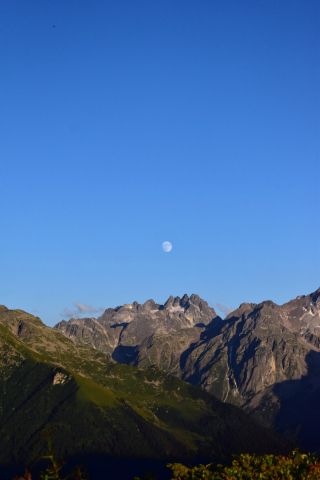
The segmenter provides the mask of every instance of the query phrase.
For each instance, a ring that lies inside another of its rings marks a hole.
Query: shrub
[[[233,458],[230,466],[217,465],[209,464],[190,467],[180,464],[169,464],[168,466],[172,472],[172,479],[177,480],[279,480],[320,480],[320,461],[318,457],[312,454],[306,454],[296,450],[287,456],[270,454],[260,456],[252,454],[242,454]]]

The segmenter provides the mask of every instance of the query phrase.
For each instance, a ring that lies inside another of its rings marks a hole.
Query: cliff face
[[[315,422],[302,418],[298,410],[310,411],[317,402],[320,366],[320,289],[311,294],[299,297],[283,305],[278,305],[268,300],[259,304],[243,304],[223,320],[197,295],[169,298],[165,305],[157,305],[151,300],[142,305],[135,303],[114,309],[109,309],[98,319],[75,319],[58,324],[57,328],[76,342],[85,341],[96,348],[110,353],[115,361],[146,367],[154,365],[206,390],[226,402],[235,404],[256,415],[264,422],[286,431],[292,431],[299,428],[299,437],[311,439],[310,429]],[[290,418],[284,410],[284,404],[293,411]],[[299,398],[299,407],[295,404]]]
[[[214,328],[214,323],[208,327],[202,339],[192,346],[187,356],[184,368],[183,376],[190,381],[203,385],[207,390],[212,391],[225,400],[242,404],[250,402],[256,395],[274,384],[288,380],[298,379],[307,374],[309,367],[306,360],[306,356],[310,350],[317,349],[317,322],[320,323],[320,303],[312,295],[291,301],[281,307],[269,301],[257,305],[249,304],[242,305]],[[216,384],[215,378],[221,378],[220,386]]]

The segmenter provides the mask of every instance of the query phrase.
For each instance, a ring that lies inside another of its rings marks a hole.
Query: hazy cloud
[[[226,316],[234,310],[234,308],[232,308],[220,303],[216,303],[214,306],[222,313]]]
[[[93,306],[78,302],[74,302],[74,308],[68,308],[68,307],[64,309],[61,315],[64,317],[68,317],[69,318],[74,317],[78,317],[82,315],[86,315],[90,314],[92,315],[101,313],[104,309],[102,308],[93,307]]]
[[[76,303],[74,304],[77,310],[81,313],[96,313],[99,309],[96,308],[92,306],[85,304],[80,303]]]

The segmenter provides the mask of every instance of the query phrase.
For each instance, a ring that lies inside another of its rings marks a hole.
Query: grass
[[[77,392],[77,396],[78,400],[86,402],[91,402],[99,406],[104,407],[108,407],[115,406],[118,402],[114,393],[111,389],[95,383],[92,379],[84,377],[78,374],[79,375],[73,375],[79,388]]]

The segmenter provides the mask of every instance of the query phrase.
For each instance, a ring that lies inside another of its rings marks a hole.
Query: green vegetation
[[[320,460],[318,456],[309,453],[307,454],[296,450],[287,456],[267,455],[256,455],[244,454],[234,457],[230,465],[212,464],[189,467],[182,464],[169,464],[168,467],[171,472],[171,480],[320,480]],[[19,480],[35,480],[36,478],[40,480],[94,480],[85,471],[83,467],[78,465],[70,469],[65,463],[57,460],[51,446],[48,453],[41,458],[46,461],[46,466],[36,474],[32,470],[26,470],[24,475],[19,477]],[[111,480],[120,480],[122,477],[120,472],[114,471],[111,475],[106,464],[103,471],[99,472],[99,476],[94,478],[105,478]],[[134,468],[130,479],[135,480],[159,480],[164,477],[162,475],[149,473],[142,477],[134,476]]]
[[[266,455],[259,456],[257,455],[243,454],[234,458],[230,466],[219,465],[215,466],[212,464],[190,467],[180,464],[170,464],[169,467],[172,472],[172,480],[274,480],[320,480],[320,458],[314,455],[302,453],[298,451],[293,451],[290,455],[286,456]]]

